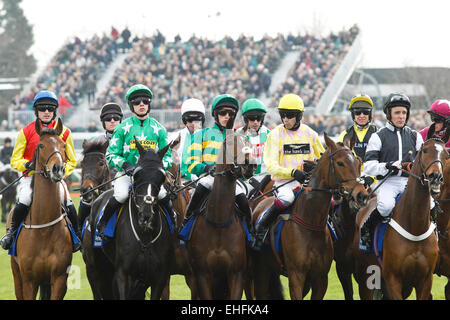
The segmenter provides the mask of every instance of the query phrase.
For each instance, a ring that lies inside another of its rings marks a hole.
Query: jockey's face
[[[148,117],[148,113],[150,106],[150,99],[149,99],[145,97],[138,97],[132,101],[131,102],[133,106],[134,113],[136,114],[138,118],[144,118]]]
[[[106,130],[107,131],[112,133],[117,125],[120,123],[120,116],[116,115],[111,115],[104,118],[104,122]]]
[[[296,121],[296,117],[291,118],[285,117],[284,118],[283,116],[282,121],[286,129],[291,129],[295,126],[297,119]]]
[[[234,118],[235,113],[236,113],[234,109],[230,107],[224,107],[217,111],[219,124],[224,127],[227,127],[227,125],[230,120],[230,119]]]
[[[42,122],[47,124],[51,122],[53,118],[54,114],[54,112],[47,110],[43,111],[39,111],[38,109],[38,117],[41,121]]]
[[[398,128],[403,128],[406,123],[407,113],[407,108],[402,106],[398,106],[396,107],[392,107],[391,110],[391,121],[394,126]]]

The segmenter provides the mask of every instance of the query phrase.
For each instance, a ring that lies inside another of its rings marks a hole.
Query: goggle
[[[262,121],[263,117],[264,116],[256,115],[246,115],[243,117],[249,121]]]
[[[432,122],[439,123],[444,123],[446,119],[443,117],[439,115],[432,113],[430,113],[430,117]]]
[[[149,105],[151,101],[149,98],[136,98],[131,101],[131,104],[134,106],[140,105],[142,101],[145,105]]]
[[[282,119],[284,118],[293,119],[291,118],[296,118],[297,116],[300,112],[298,111],[279,111],[280,116]]]
[[[184,119],[187,122],[201,121],[203,120],[201,116],[185,116]]]
[[[226,116],[227,114],[231,117],[234,117],[236,113],[234,110],[221,110],[217,111],[217,114],[221,116]]]
[[[103,118],[103,122],[104,121],[108,122],[113,120],[116,121],[120,121],[121,119],[121,117],[120,116],[112,115],[110,116],[106,116]]]
[[[56,106],[52,105],[37,105],[36,108],[39,111],[43,112],[47,111],[51,112],[55,112],[56,108]]]
[[[367,109],[356,109],[352,111],[354,113],[352,114],[359,115],[363,114],[367,116],[370,115],[371,111]]]

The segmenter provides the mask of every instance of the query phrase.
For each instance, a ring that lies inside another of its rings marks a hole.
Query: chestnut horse
[[[95,139],[90,141],[86,140],[83,141],[83,159],[81,162],[81,186],[80,193],[85,195],[81,197],[83,201],[89,204],[93,203],[98,196],[111,188],[111,183],[104,184],[110,179],[110,170],[105,155],[110,141],[106,139]],[[95,226],[95,222],[90,215],[86,219],[89,224],[85,228],[82,240],[82,256],[86,266],[86,273],[95,300],[104,299],[112,299],[112,279],[114,269],[112,264],[103,252],[101,248],[93,248],[93,235],[91,232]],[[88,192],[103,184],[104,186],[94,191]],[[84,225],[84,221],[80,221],[80,225]]]
[[[442,140],[430,138],[430,133],[417,154],[405,189],[394,208],[393,213],[385,232],[383,245],[381,274],[387,290],[386,294],[392,299],[406,299],[415,287],[417,300],[430,299],[432,280],[438,257],[438,247],[436,235],[433,231],[435,225],[430,222],[430,196],[434,197],[439,194],[441,185],[443,181],[443,165],[449,156]],[[379,276],[373,266],[378,264],[374,254],[360,252],[358,246],[362,218],[376,207],[376,198],[372,198],[368,206],[360,211],[357,216],[357,229],[354,240],[354,250],[356,259],[355,268],[356,266],[355,278],[358,282],[361,299],[372,299],[375,280],[381,285],[381,279],[374,278]],[[448,140],[448,135],[444,138]]]
[[[361,162],[354,155],[351,149],[343,144],[336,144],[325,132],[324,137],[327,149],[320,159],[311,174],[311,179],[308,187],[303,190],[288,210],[292,217],[286,221],[281,231],[281,243],[284,266],[288,278],[291,299],[302,299],[312,289],[311,299],[323,299],[328,285],[328,274],[333,258],[333,244],[330,233],[327,227],[327,219],[330,208],[332,194],[337,193],[349,199],[352,207],[357,208],[365,205],[368,197],[367,191],[360,182],[360,176]],[[272,285],[279,276],[284,273],[274,254],[269,251],[262,251],[254,254],[254,274],[255,294],[257,299],[273,299]],[[272,203],[273,199],[265,199],[256,207],[253,219],[255,219]]]
[[[243,292],[243,284],[247,268],[247,257],[246,236],[240,220],[235,214],[235,197],[236,181],[239,177],[250,178],[256,166],[251,155],[251,144],[243,134],[227,134],[219,152],[213,186],[206,205],[206,213],[197,217],[197,220],[193,228],[191,238],[187,245],[189,260],[194,272],[194,276],[197,284],[199,299],[225,299],[240,300]]]
[[[64,178],[66,157],[65,144],[60,136],[63,130],[63,122],[59,119],[55,130],[51,129],[42,129],[40,120],[36,119],[36,133],[41,136],[34,155],[36,169],[33,178],[33,201],[29,213],[25,219],[23,227],[17,239],[17,256],[11,256],[11,263],[15,287],[15,292],[17,299],[35,299],[39,286],[41,290],[41,296],[55,300],[64,298],[67,288],[67,278],[72,259],[72,245],[71,236],[62,212],[62,200],[60,196],[60,181]]]
[[[435,273],[440,276],[442,275],[447,277],[447,283],[445,287],[445,298],[450,301],[450,240],[449,236],[450,226],[450,160],[447,160],[444,166],[444,183],[441,189],[441,193],[438,202],[442,211],[443,212],[437,215],[436,221],[438,232],[439,258]]]

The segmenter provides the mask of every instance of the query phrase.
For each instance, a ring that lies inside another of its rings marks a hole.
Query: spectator
[[[126,26],[124,30],[122,31],[121,36],[123,40],[122,45],[122,52],[124,53],[130,49],[130,46],[129,39],[131,36],[131,34],[127,26]]]

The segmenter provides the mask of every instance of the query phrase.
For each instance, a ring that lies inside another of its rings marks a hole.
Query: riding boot
[[[16,204],[12,214],[11,224],[7,232],[4,237],[0,240],[0,243],[3,249],[7,250],[10,249],[15,237],[20,224],[25,218],[28,212],[29,208],[29,206],[27,206],[19,202]]]
[[[251,219],[252,217],[251,209],[250,209],[246,195],[243,193],[236,196],[236,205],[237,203],[239,209],[243,214],[243,218],[250,234],[254,234],[254,230]]]
[[[110,218],[113,216],[114,212],[118,210],[122,204],[119,202],[113,197],[111,197],[108,202],[104,210],[104,212],[99,222],[98,223],[97,228],[99,235],[102,239],[106,239],[108,237],[104,235],[104,234],[107,224]]]
[[[160,204],[165,207],[168,213],[174,227],[175,230],[177,226],[177,215],[174,209],[173,210],[173,205],[170,196],[167,196],[162,199],[159,200]]]
[[[210,190],[200,184],[198,184],[192,197],[186,209],[186,211],[184,219],[181,226],[180,225],[180,230],[182,230],[188,221],[193,215],[197,215],[205,197],[209,194]]]
[[[277,218],[279,213],[285,209],[278,209],[273,203],[263,214],[260,220],[256,223],[255,228],[255,239],[251,247],[257,251],[260,251],[263,245],[264,241],[264,237],[267,231],[270,226]]]
[[[86,218],[90,215],[91,205],[86,203],[81,200],[80,203],[78,211],[78,219],[80,228],[82,228],[83,225]]]
[[[80,241],[76,244],[73,245],[73,252],[75,252],[81,249],[81,234],[78,222],[78,218],[75,206],[71,204],[67,207],[68,211],[67,214],[76,235]]]
[[[369,250],[371,250],[373,245],[373,232],[378,223],[383,220],[383,218],[379,212],[378,209],[375,209],[363,224],[360,231],[361,245],[368,249]]]

